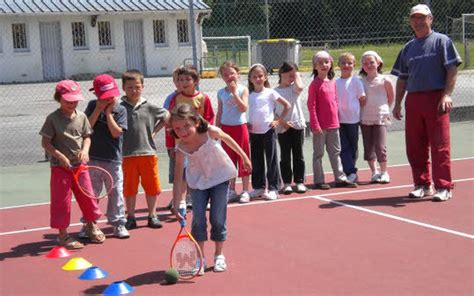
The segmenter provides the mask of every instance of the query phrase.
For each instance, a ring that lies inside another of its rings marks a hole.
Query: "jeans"
[[[192,199],[192,205],[193,216],[191,232],[195,239],[200,242],[208,239],[207,231],[206,208],[210,199],[210,213],[211,235],[211,241],[225,241],[227,236],[226,217],[227,219],[227,196],[229,188],[229,181],[227,181],[204,190],[195,189],[191,189],[190,192]]]
[[[340,130],[341,153],[340,155],[344,173],[347,175],[357,172],[356,164],[358,156],[358,150],[359,128],[359,123],[350,124],[342,123],[341,122],[339,132]]]

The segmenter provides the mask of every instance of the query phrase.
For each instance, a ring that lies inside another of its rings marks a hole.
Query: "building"
[[[2,0],[0,6],[0,83],[43,81],[52,81],[74,77],[91,77],[99,73],[121,73],[127,69],[137,69],[149,76],[159,76],[170,75],[175,67],[182,64],[187,59],[192,58],[191,29],[189,22],[189,0],[31,0]],[[197,56],[201,56],[202,33],[201,26],[203,19],[210,14],[210,8],[201,0],[194,0],[194,10]]]

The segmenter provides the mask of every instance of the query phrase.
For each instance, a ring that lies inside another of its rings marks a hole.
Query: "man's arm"
[[[392,113],[393,113],[393,117],[398,120],[401,120],[403,117],[401,113],[401,106],[406,90],[406,80],[405,80],[398,78],[396,83],[396,87],[395,104]]]
[[[447,71],[445,87],[443,95],[438,105],[438,109],[439,111],[448,113],[452,110],[453,104],[451,96],[454,89],[457,77],[457,67],[453,65],[447,69]]]

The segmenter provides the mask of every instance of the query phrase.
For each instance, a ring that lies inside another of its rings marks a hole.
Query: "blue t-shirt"
[[[446,70],[453,66],[458,66],[462,61],[451,39],[445,35],[433,31],[431,34],[424,38],[415,38],[408,42],[400,52],[394,65],[391,73],[403,80],[407,80],[406,91],[410,92],[440,90],[445,88],[446,76]]]
[[[246,113],[240,111],[231,93],[224,88],[218,91],[217,96],[220,102],[222,107],[221,124],[232,126],[241,125],[247,122]],[[245,86],[237,85],[237,92],[241,97],[245,89]]]
[[[90,159],[96,160],[116,162],[122,162],[122,152],[123,134],[116,138],[113,138],[108,127],[105,113],[101,112],[93,128],[93,133],[91,136],[91,144],[89,153]],[[128,129],[127,120],[127,112],[124,106],[117,102],[116,102],[112,113],[115,121],[124,131]],[[93,112],[96,106],[97,100],[91,100],[88,104],[84,113],[89,117]]]

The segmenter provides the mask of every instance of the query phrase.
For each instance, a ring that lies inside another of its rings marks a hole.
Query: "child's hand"
[[[78,155],[78,159],[83,163],[87,163],[89,160],[89,156],[88,152],[87,152],[83,150],[81,150]]]
[[[285,129],[294,128],[293,122],[289,121],[284,121],[281,123],[282,125]]]
[[[235,80],[233,80],[228,83],[229,91],[233,94],[237,92],[237,84]]]
[[[252,124],[248,123],[247,122],[247,127],[249,132],[251,132],[252,128]]]
[[[96,105],[96,109],[102,112],[103,111],[109,106],[109,101],[107,100],[102,100],[98,99]]]
[[[71,166],[71,164],[69,160],[66,156],[62,155],[58,158],[58,159],[60,163],[61,166],[67,169],[69,169]]]
[[[243,167],[244,171],[250,173],[252,170],[252,165],[250,159],[247,157],[246,156],[243,160]]]
[[[360,98],[359,99],[360,105],[361,107],[365,106],[367,101],[365,96]]]
[[[115,101],[113,100],[111,100],[107,106],[106,105],[105,112],[107,114],[111,114],[115,105]]]
[[[277,127],[280,123],[280,120],[275,120],[271,122],[269,126],[272,128],[273,128]]]
[[[322,129],[320,128],[312,128],[312,131],[314,135],[319,135],[323,133]]]

